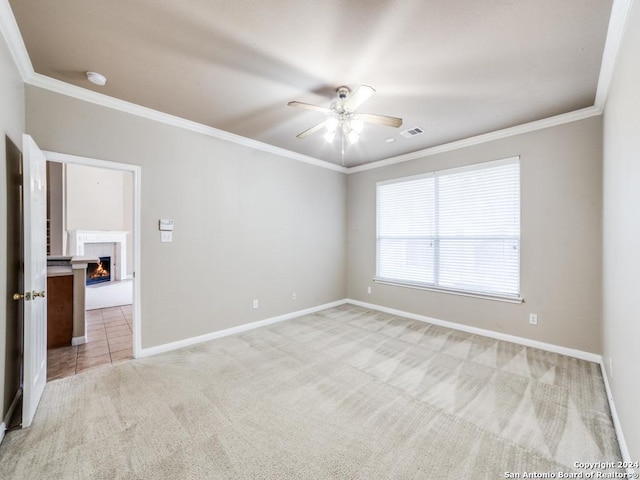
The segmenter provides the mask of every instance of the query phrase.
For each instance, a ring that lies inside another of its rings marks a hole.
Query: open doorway
[[[71,343],[65,338],[62,345],[51,344],[48,349],[48,380],[66,377],[87,370],[134,358],[140,349],[138,319],[139,287],[136,273],[139,262],[139,195],[140,167],[50,152],[45,152],[48,166],[48,256],[50,265],[67,262],[74,258],[93,258],[87,265],[82,287],[84,294],[84,335],[71,337]],[[55,288],[53,282],[62,280],[48,278],[49,293],[48,302],[54,302]],[[78,290],[77,279],[73,289]]]

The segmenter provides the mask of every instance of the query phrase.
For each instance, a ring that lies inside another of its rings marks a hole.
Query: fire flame
[[[89,276],[89,278],[94,278],[105,277],[109,276],[109,271],[103,267],[101,260],[97,263],[97,267],[93,270]]]

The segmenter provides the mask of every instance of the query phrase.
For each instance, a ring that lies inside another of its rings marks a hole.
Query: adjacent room
[[[397,0],[314,3],[283,0],[219,2],[97,2],[0,0],[0,120],[3,142],[0,176],[0,304],[1,478],[480,478],[637,478],[640,473],[640,364],[635,346],[640,340],[639,273],[640,204],[640,7],[635,0],[545,0],[454,2]]]
[[[51,380],[68,376],[95,367],[133,358],[132,314],[133,310],[133,194],[132,175],[128,172],[68,163],[47,162],[47,212],[48,266],[47,379]],[[67,291],[72,289],[72,269],[65,265],[68,258],[77,255],[94,255],[98,261],[88,263],[84,283],[84,308],[80,307],[86,320],[85,338],[73,338],[73,302],[67,300],[73,293],[64,291],[66,281]]]

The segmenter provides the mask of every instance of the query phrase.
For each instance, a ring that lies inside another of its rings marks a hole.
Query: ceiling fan
[[[338,99],[331,104],[329,108],[296,101],[289,102],[288,106],[296,107],[321,112],[327,116],[326,120],[298,134],[297,138],[301,139],[320,131],[325,130],[324,138],[329,143],[333,142],[337,128],[341,129],[344,137],[352,144],[357,142],[365,124],[377,124],[397,128],[401,126],[403,122],[401,118],[375,114],[361,113],[356,113],[356,109],[375,93],[375,89],[366,85],[362,85],[352,92],[347,86],[342,86],[336,89]]]

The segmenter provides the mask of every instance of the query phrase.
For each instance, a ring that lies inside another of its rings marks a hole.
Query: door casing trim
[[[134,358],[139,358],[141,351],[141,327],[142,323],[141,312],[141,296],[140,292],[141,272],[141,242],[140,237],[141,215],[140,211],[141,205],[141,166],[62,153],[42,150],[48,161],[69,164],[75,164],[100,168],[130,172],[133,174],[133,249],[134,253],[133,266],[133,354]]]

